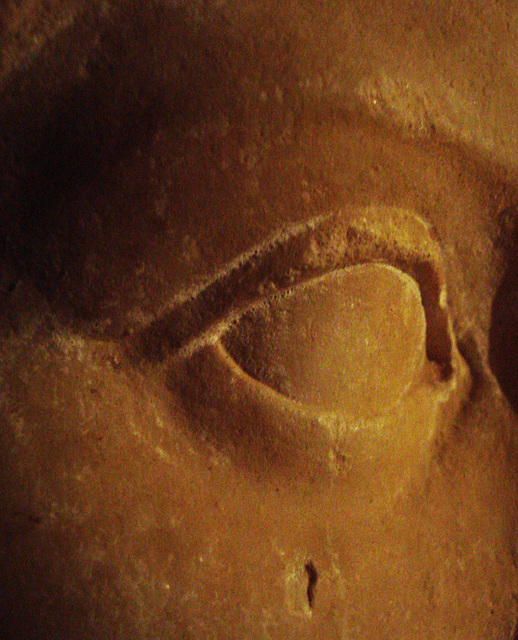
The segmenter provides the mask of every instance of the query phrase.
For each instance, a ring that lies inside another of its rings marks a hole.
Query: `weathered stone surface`
[[[518,357],[516,334],[517,93],[515,68],[518,38],[514,3],[481,0],[422,3],[365,0],[285,2],[130,0],[7,0],[0,11],[0,638],[199,639],[509,640],[518,617],[516,452]]]

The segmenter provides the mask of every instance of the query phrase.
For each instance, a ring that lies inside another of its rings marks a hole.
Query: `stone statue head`
[[[0,563],[3,637],[368,640],[429,638],[511,640],[518,617],[516,444],[518,399],[518,267],[514,234],[518,197],[518,90],[515,79],[518,23],[511,2],[435,2],[433,9],[404,0],[286,3],[221,0],[52,2],[7,2],[1,17],[0,114],[0,330]]]

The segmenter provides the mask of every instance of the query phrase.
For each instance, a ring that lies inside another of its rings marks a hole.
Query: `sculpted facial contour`
[[[53,29],[41,23],[41,50],[14,45],[18,22],[8,13],[8,61],[2,71],[3,227],[0,440],[2,591],[10,614],[4,637],[267,638],[457,638],[510,639],[517,619],[515,413],[506,308],[514,314],[513,229],[517,194],[516,159],[502,132],[514,130],[492,101],[480,108],[479,95],[501,96],[505,73],[465,86],[458,79],[467,69],[460,42],[446,65],[446,46],[466,8],[438,4],[433,20],[404,3],[379,14],[359,0],[342,6],[319,2],[306,9],[278,5],[134,3],[71,4],[66,19],[57,7]],[[486,15],[474,2],[463,42],[501,33],[505,7]],[[472,74],[483,67],[484,51],[473,49]],[[420,51],[423,65],[412,66],[410,52]],[[424,78],[433,53],[437,73]],[[513,57],[511,44],[497,55]]]

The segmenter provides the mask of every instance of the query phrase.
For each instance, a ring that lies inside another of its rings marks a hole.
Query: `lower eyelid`
[[[456,375],[447,381],[429,382],[426,376],[403,395],[402,399],[385,414],[376,416],[346,415],[293,400],[247,374],[235,361],[220,341],[178,362],[169,369],[167,385],[178,407],[183,407],[186,427],[199,444],[204,443],[221,454],[224,461],[229,461],[260,476],[277,474],[294,479],[319,477],[324,481],[330,477],[346,482],[351,493],[368,491],[372,496],[390,497],[433,453],[437,435],[448,430],[469,390],[469,373],[462,361],[455,363]]]

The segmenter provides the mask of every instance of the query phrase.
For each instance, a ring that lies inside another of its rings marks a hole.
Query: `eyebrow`
[[[264,244],[241,256],[210,280],[185,296],[183,300],[130,338],[127,346],[132,356],[153,363],[160,363],[175,355],[186,355],[218,339],[228,325],[252,307],[307,281],[336,270],[367,263],[389,264],[412,276],[419,286],[427,325],[426,345],[427,357],[438,364],[444,377],[450,376],[452,351],[451,328],[446,306],[446,285],[440,249],[433,227],[411,212],[392,207],[349,208],[315,218],[308,222],[288,227]]]

